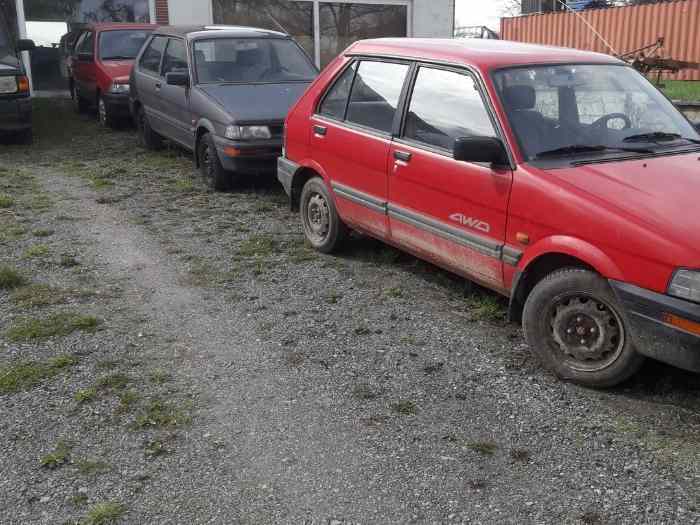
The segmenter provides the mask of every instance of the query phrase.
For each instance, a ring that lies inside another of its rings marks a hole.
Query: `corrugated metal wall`
[[[652,44],[660,37],[667,38],[663,54],[676,59],[700,63],[700,0],[677,0],[665,3],[584,11],[577,13],[553,13],[501,19],[501,37],[506,40],[562,46],[608,53],[613,53],[586,25],[581,16],[619,53],[625,53]],[[670,77],[681,80],[700,80],[700,70],[686,70]]]

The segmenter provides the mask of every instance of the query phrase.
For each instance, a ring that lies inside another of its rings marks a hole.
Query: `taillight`
[[[18,76],[17,79],[17,83],[18,93],[28,93],[30,90],[30,85],[29,80],[27,76]]]

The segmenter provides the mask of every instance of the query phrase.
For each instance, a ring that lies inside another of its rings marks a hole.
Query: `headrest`
[[[534,87],[527,85],[516,85],[505,88],[504,99],[509,109],[514,110],[530,110],[535,108],[536,102],[536,93]]]

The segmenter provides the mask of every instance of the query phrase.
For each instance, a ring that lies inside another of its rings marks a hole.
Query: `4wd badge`
[[[481,231],[489,234],[491,229],[489,224],[483,221],[471,217],[467,217],[460,213],[456,213],[449,217],[451,221],[456,222],[464,226]]]

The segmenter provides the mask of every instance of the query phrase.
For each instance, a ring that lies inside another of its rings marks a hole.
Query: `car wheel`
[[[153,150],[157,150],[161,149],[163,145],[163,141],[162,137],[152,130],[146,114],[144,108],[141,106],[138,110],[136,122],[141,143],[146,149]]]
[[[223,191],[227,189],[232,185],[233,179],[232,174],[224,169],[219,159],[215,144],[210,133],[205,133],[200,139],[197,150],[197,156],[199,165],[199,169],[204,181],[210,189],[218,191]]]
[[[338,249],[347,236],[348,232],[347,226],[343,223],[338,214],[333,200],[321,178],[317,177],[308,180],[302,191],[300,203],[300,208],[304,233],[313,248],[323,253],[330,253]]]
[[[116,126],[116,121],[109,111],[108,107],[104,100],[102,96],[98,96],[97,109],[97,113],[98,121],[102,127],[115,128]]]
[[[79,114],[87,112],[88,107],[87,102],[79,95],[74,85],[73,85],[71,89],[71,94],[72,104],[75,112]]]
[[[634,348],[625,316],[607,281],[594,272],[577,268],[570,268],[557,271],[547,276],[534,287],[525,304],[523,315],[523,325],[527,341],[544,366],[562,379],[592,388],[607,388],[623,382],[638,371],[645,359]]]

